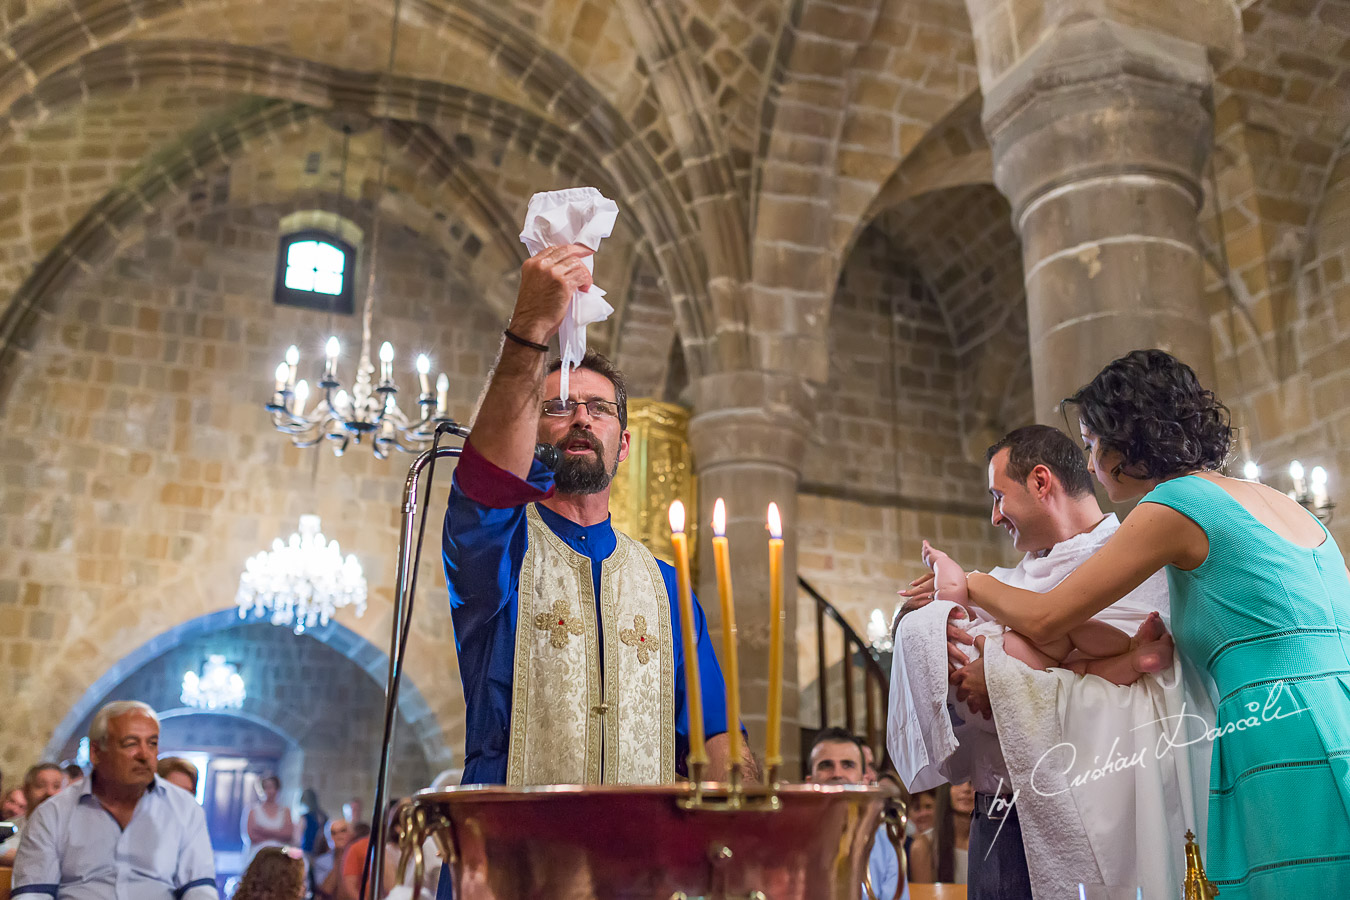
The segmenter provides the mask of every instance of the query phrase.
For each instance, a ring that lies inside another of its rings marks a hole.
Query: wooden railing
[[[827,600],[804,578],[798,575],[798,585],[815,603],[817,674],[817,692],[820,713],[818,729],[837,724],[864,738],[873,751],[879,770],[889,762],[885,746],[889,677],[880,656],[851,626],[840,611]],[[842,658],[839,666],[843,700],[842,721],[831,721],[831,670],[828,651],[830,640],[838,640]],[[831,623],[837,627],[838,638],[829,633]],[[808,723],[802,722],[804,731],[811,729]],[[863,689],[859,696],[859,678]],[[858,708],[861,702],[861,716]]]

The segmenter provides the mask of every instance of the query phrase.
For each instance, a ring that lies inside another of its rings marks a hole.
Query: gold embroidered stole
[[[617,548],[602,564],[599,623],[589,558],[572,550],[543,523],[534,504],[527,509],[528,547],[520,573],[507,782],[512,785],[601,783],[664,784],[674,780],[674,655],[669,601],[663,578],[652,554],[643,545],[616,531]],[[603,646],[603,679],[599,669]]]

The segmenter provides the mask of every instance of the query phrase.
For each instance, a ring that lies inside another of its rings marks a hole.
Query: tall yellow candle
[[[782,560],[784,544],[782,537],[782,524],[777,504],[771,502],[768,507],[770,612],[769,676],[768,683],[766,766],[773,770],[782,764],[781,741],[783,659],[783,603]]]
[[[734,768],[740,765],[742,736],[740,729],[738,646],[732,586],[729,565],[729,542],[725,535],[726,525],[726,514],[724,501],[719,497],[715,504],[712,524],[714,535],[712,543],[722,615],[727,721],[729,740],[730,765]]]
[[[689,730],[689,751],[687,759],[691,779],[699,778],[708,759],[706,754],[697,643],[695,632],[687,537],[684,531],[685,511],[683,503],[677,499],[670,506],[669,513],[675,562],[684,664],[686,705]]]

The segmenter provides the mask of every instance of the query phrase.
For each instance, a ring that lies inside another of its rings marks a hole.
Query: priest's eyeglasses
[[[571,416],[578,407],[585,407],[589,415],[594,418],[617,418],[619,410],[616,402],[595,398],[589,400],[561,399],[556,398],[543,402],[543,411],[546,415],[560,417]]]

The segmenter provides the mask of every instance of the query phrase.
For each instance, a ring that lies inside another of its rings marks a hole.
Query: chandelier
[[[301,515],[298,530],[285,542],[276,538],[271,550],[258,553],[246,561],[236,596],[240,618],[270,616],[271,624],[291,626],[297,635],[316,625],[326,625],[340,608],[355,604],[357,617],[362,616],[366,608],[367,584],[359,561],[351,554],[343,558],[337,541],[327,541],[320,530],[320,516]]]
[[[201,675],[188,669],[183,676],[181,702],[190,707],[213,710],[218,709],[241,708],[246,695],[245,684],[235,665],[226,662],[224,655],[209,655],[202,667]]]
[[[1290,461],[1288,472],[1292,488],[1286,495],[1301,505],[1324,523],[1330,522],[1336,504],[1330,499],[1328,474],[1323,466],[1315,466],[1309,473],[1299,459]],[[1250,481],[1261,482],[1261,468],[1249,455],[1243,467],[1244,478]]]
[[[871,613],[866,629],[867,636],[869,645],[875,650],[882,653],[890,653],[893,649],[893,640],[888,622],[881,608],[876,608]]]

